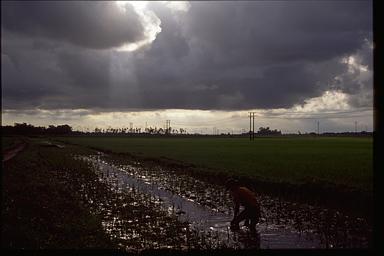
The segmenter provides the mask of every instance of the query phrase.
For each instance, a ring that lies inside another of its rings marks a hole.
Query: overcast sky
[[[125,127],[133,123],[136,127],[154,126],[163,127],[168,118],[173,128],[186,128],[190,132],[212,133],[214,126],[224,132],[249,130],[248,111],[256,111],[255,127],[266,126],[286,132],[311,132],[317,129],[316,121],[320,121],[321,131],[353,131],[358,122],[358,130],[373,130],[373,60],[372,1],[314,1],[180,2],[123,2],[71,1],[61,2],[41,1],[5,2],[1,1],[1,31],[2,123],[27,122],[37,125],[60,124],[67,123],[78,129],[101,127]]]

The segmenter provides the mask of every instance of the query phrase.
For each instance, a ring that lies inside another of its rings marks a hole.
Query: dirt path
[[[16,146],[15,147],[4,152],[3,155],[2,163],[3,163],[13,158],[26,147],[27,143],[26,142],[22,142]]]

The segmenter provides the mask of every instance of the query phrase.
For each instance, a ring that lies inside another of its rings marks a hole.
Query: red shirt
[[[256,196],[252,191],[245,187],[239,187],[232,190],[231,191],[235,204],[239,204],[247,207],[253,207],[258,208],[259,206],[259,204],[256,198]]]

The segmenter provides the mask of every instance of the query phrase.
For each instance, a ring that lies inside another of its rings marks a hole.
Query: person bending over
[[[233,198],[234,204],[234,217],[231,223],[231,230],[239,230],[239,223],[245,219],[245,225],[249,227],[251,231],[256,231],[256,225],[259,221],[260,215],[260,207],[257,199],[255,194],[250,190],[244,186],[240,186],[239,182],[233,179],[229,179],[226,183],[226,188],[230,193]],[[240,214],[239,211],[241,205],[244,206],[244,210]]]

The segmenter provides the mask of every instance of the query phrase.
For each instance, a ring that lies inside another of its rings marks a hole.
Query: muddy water
[[[235,248],[327,248],[336,247],[340,248],[349,247],[357,248],[369,246],[369,226],[364,219],[352,218],[335,211],[321,209],[308,205],[299,205],[263,195],[259,195],[263,212],[261,222],[257,225],[258,234],[252,236],[244,226],[240,232],[231,232],[228,228],[232,217],[231,206],[231,200],[223,188],[197,180],[190,176],[161,169],[151,170],[131,165],[113,164],[113,161],[106,161],[105,155],[101,154],[84,158],[95,166],[101,179],[121,190],[135,190],[151,196],[163,210],[167,210],[171,214],[177,214],[180,220],[188,222],[191,229],[200,234],[205,239],[209,240],[212,248],[223,246]],[[113,225],[109,224],[109,229],[113,229]]]

